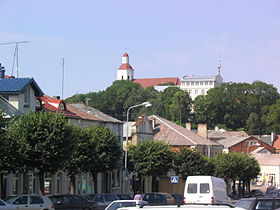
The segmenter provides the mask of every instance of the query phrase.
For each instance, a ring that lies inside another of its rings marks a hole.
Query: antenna
[[[15,60],[16,62],[16,69],[17,77],[19,77],[19,64],[18,59],[19,61],[18,56],[19,58],[18,51],[18,44],[29,43],[31,42],[29,41],[14,41],[16,42],[12,42],[0,43],[0,45],[2,45],[15,44],[16,46],[15,45],[14,57],[13,61],[12,74],[11,76],[13,76],[14,66]]]
[[[221,65],[220,60],[221,62],[220,54],[219,52],[218,57],[218,66],[217,64],[218,71],[218,75],[220,75],[221,71]]]
[[[64,58],[62,58],[62,101],[63,99],[64,85]]]

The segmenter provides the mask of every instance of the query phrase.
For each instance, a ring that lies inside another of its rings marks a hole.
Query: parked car
[[[175,204],[181,204],[179,205],[184,204],[184,196],[181,194],[171,194],[171,195],[174,199],[175,200]]]
[[[258,189],[253,189],[255,190],[251,190],[250,195],[252,197],[254,197],[263,196],[263,192],[262,191]]]
[[[159,192],[159,194],[163,195],[166,200],[167,204],[175,204],[175,199],[170,195],[172,194]]]
[[[270,193],[270,192],[275,190],[277,188],[274,186],[269,186],[268,188],[267,186],[266,195]]]
[[[256,210],[260,209],[265,210],[273,210],[279,208],[280,208],[280,198],[266,197],[257,197],[253,198],[243,198],[237,201],[234,205],[236,207],[245,208],[243,209],[252,210]]]
[[[159,193],[146,193],[142,195],[142,200],[146,201],[150,204],[148,205],[163,205],[167,204],[167,201],[165,197],[163,197],[165,196]]]
[[[12,206],[12,205],[8,203],[3,200],[0,199],[0,210],[17,210],[16,206]]]
[[[97,208],[100,210],[102,210],[106,208],[112,201],[119,200],[117,194],[109,193],[96,193],[98,194],[93,194],[85,195],[84,198],[91,202],[96,202],[97,204]]]
[[[78,210],[96,210],[97,208],[97,203],[95,202],[91,202],[82,197],[78,195],[72,195],[69,194],[65,195],[50,195],[48,196],[51,201],[53,202],[54,206],[55,209],[58,210],[62,209],[69,210],[73,209]]]
[[[51,201],[48,197],[40,195],[35,195],[31,194],[33,195],[24,195],[12,196],[5,199],[5,201],[15,207],[19,210],[55,210],[54,207],[53,203]]]
[[[141,208],[146,205],[148,205],[148,202],[140,200],[117,200],[115,201],[114,201],[105,208],[105,210],[115,210],[119,208],[126,207],[136,207],[136,206],[140,208]]]
[[[273,189],[275,190],[270,190],[267,194],[266,196],[269,197],[280,197],[280,189]]]
[[[133,200],[133,198],[128,194],[117,194],[117,195],[120,201],[121,200]]]

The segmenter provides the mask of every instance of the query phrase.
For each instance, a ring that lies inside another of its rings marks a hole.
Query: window
[[[260,200],[262,201],[258,201],[258,202],[255,209],[264,209],[262,210],[272,209],[273,204],[273,200]]]
[[[75,204],[79,204],[83,202],[83,201],[80,197],[76,196],[73,196],[72,199],[72,203]]]
[[[211,81],[210,80],[209,85],[213,85],[213,82]]]
[[[195,90],[195,95],[199,94],[198,93],[198,90]]]
[[[197,193],[197,184],[195,183],[192,183],[188,184],[188,187],[187,192],[190,193]]]
[[[22,196],[18,198],[12,203],[16,205],[19,204],[28,204],[28,197],[26,196]]]
[[[189,87],[190,83],[190,82],[186,82],[186,83]]]
[[[205,94],[205,90],[203,88],[201,91],[202,96],[203,95]]]
[[[197,80],[196,85],[199,85],[199,82]]]
[[[208,81],[205,81],[205,85],[208,85]]]
[[[30,92],[29,88],[26,88],[25,92],[24,93],[24,103],[25,105],[29,105],[30,103]]]
[[[191,82],[191,85],[194,85],[194,82]]]
[[[203,81],[200,81],[200,85],[203,85]]]
[[[0,199],[0,206],[5,206],[5,205]]]
[[[200,186],[200,193],[209,193],[210,192],[209,185],[208,183],[201,183]]]
[[[44,204],[44,203],[43,199],[39,196],[30,196],[30,204]]]

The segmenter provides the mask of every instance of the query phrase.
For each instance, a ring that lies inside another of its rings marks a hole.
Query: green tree
[[[57,114],[42,112],[34,112],[23,115],[16,121],[14,121],[7,131],[7,137],[10,143],[15,146],[15,152],[19,155],[15,157],[24,172],[36,169],[40,178],[40,189],[43,194],[44,182],[43,176],[46,172],[53,174],[63,167],[64,161],[70,157],[73,150],[73,145],[74,145],[72,132],[71,128],[63,116]]]
[[[241,192],[239,190],[239,195],[240,193],[244,194],[244,188],[248,182],[252,179],[256,178],[260,170],[259,166],[257,162],[254,158],[250,157],[249,156],[242,153],[224,153],[216,156],[212,159],[215,167],[215,176],[221,177],[225,179],[226,183],[228,183],[228,180],[232,180],[233,184],[233,189],[236,189],[235,182],[239,180],[239,185],[238,189],[241,189],[241,184],[243,181],[243,188]]]
[[[270,106],[266,106],[262,108],[264,109],[262,110],[264,114],[262,118],[262,119],[265,123],[267,130],[267,132],[272,132],[279,133],[280,131],[280,99],[276,101],[276,103]]]
[[[212,175],[213,171],[212,172],[213,166],[213,165],[211,161],[207,158],[197,151],[189,149],[188,149],[184,147],[180,149],[180,151],[175,155],[174,162],[174,167],[176,174],[180,175],[184,180],[189,176],[194,175]]]
[[[97,191],[97,174],[100,172],[105,173],[113,170],[117,168],[119,162],[120,164],[121,150],[116,135],[111,132],[108,128],[102,127],[90,127],[88,128],[84,128],[84,131],[80,134],[81,138],[79,140],[76,157],[78,157],[78,164],[82,171],[91,173],[93,177],[94,183],[94,190]]]
[[[190,121],[191,116],[192,102],[191,98],[188,93],[188,92],[183,91],[179,91],[175,93],[173,97],[172,103],[170,106],[170,112],[172,119],[172,121],[176,122],[179,124],[185,123]]]
[[[279,95],[276,88],[271,85],[258,81],[256,81],[251,84],[245,83],[224,83],[219,87],[217,87],[210,89],[205,97],[199,97],[194,101],[195,121],[206,121],[209,126],[213,126],[219,124],[224,124],[228,128],[233,130],[237,130],[239,128],[251,128],[255,127],[252,120],[256,116],[251,116],[251,120],[247,121],[251,113],[256,113],[258,119],[262,119],[262,107],[273,104],[279,97]]]
[[[128,167],[129,171],[133,172],[137,172],[141,181],[146,176],[153,176],[153,181],[152,190],[157,190],[155,184],[155,178],[158,176],[165,176],[172,167],[172,162],[174,153],[171,150],[170,146],[158,141],[149,140],[145,140],[136,145],[130,145],[128,149]]]

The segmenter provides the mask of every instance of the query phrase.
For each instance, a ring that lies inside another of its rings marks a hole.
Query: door
[[[29,196],[29,206],[28,210],[34,210],[43,209],[45,204],[44,205],[44,201],[42,197],[41,196],[37,196],[36,195],[32,196]]]
[[[72,206],[71,210],[82,210],[84,206],[85,202],[81,197],[77,196],[75,196],[75,195],[71,197],[71,208]]]
[[[27,210],[29,208],[28,201],[28,196],[20,196],[11,203],[17,207],[17,210]]]

